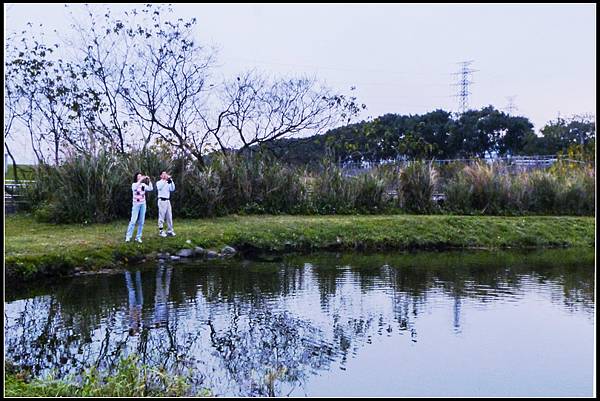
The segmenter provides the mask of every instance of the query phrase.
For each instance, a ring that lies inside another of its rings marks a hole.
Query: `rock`
[[[222,248],[221,253],[225,256],[231,256],[235,255],[237,251],[233,247],[229,246],[226,246]]]
[[[176,255],[181,257],[188,258],[193,256],[194,254],[194,250],[190,249],[181,249]]]
[[[169,253],[158,253],[157,256],[158,259],[168,259],[169,257]]]
[[[207,251],[203,248],[199,246],[196,246],[194,249],[194,255],[199,256],[201,256],[205,254],[206,252]]]
[[[169,257],[171,258],[169,259],[174,260],[179,260],[180,258],[179,256],[173,255]]]
[[[206,257],[209,259],[213,259],[218,257],[219,256],[217,252],[210,250],[206,252]]]

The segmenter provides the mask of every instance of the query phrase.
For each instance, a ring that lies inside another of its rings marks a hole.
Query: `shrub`
[[[465,166],[458,174],[464,181],[462,185],[469,188],[469,205],[473,212],[485,214],[501,214],[507,210],[510,203],[510,178],[508,172],[496,164],[487,164],[483,162],[478,162],[471,165]]]
[[[189,157],[177,157],[164,151],[152,149],[143,153],[117,154],[103,152],[96,156],[78,156],[70,158],[59,166],[39,165],[33,173],[35,181],[26,191],[29,208],[39,220],[60,223],[85,222],[106,222],[119,218],[128,218],[131,210],[131,182],[134,171],[141,171],[150,176],[155,184],[161,171],[170,171],[174,178],[177,190],[171,195],[174,216],[191,218],[221,216],[233,213],[286,213],[323,214],[372,213],[401,209],[414,213],[431,213],[440,210],[431,199],[438,185],[446,195],[443,210],[459,213],[494,214],[500,215],[528,213],[593,214],[595,210],[595,169],[579,164],[552,168],[548,170],[511,174],[505,166],[480,162],[458,168],[458,164],[444,167],[444,181],[430,162],[413,162],[401,169],[398,165],[385,165],[355,177],[349,177],[335,164],[326,160],[310,172],[307,168],[293,167],[264,154],[243,155],[215,153],[202,165]],[[147,217],[156,217],[157,204],[155,191],[147,194]]]
[[[345,178],[341,169],[333,163],[325,162],[321,164],[321,172],[313,179],[313,189],[312,196],[313,204],[317,212],[321,214],[340,214],[352,212],[354,208],[355,194],[355,189],[350,180]]]
[[[124,172],[119,168],[117,160],[114,156],[106,153],[102,153],[98,156],[77,156],[69,159],[57,167],[41,166],[36,175],[36,182],[30,190],[30,202],[41,205],[42,209],[36,211],[36,215],[50,221],[70,223],[75,222],[106,222],[116,218],[119,214],[117,209],[119,198],[122,198]]]
[[[555,212],[560,191],[561,191],[560,184],[554,175],[548,172],[542,171],[535,171],[530,174],[528,199],[529,201],[528,210],[539,213],[550,213]]]
[[[355,188],[354,192],[355,196],[354,203],[354,208],[358,211],[366,213],[382,211],[387,203],[385,198],[386,194],[386,189],[385,180],[376,171],[359,175],[358,177],[353,178],[353,184]]]
[[[595,172],[593,168],[585,167],[571,171],[566,177],[557,177],[563,189],[558,195],[556,199],[556,210],[564,214],[583,215],[593,214],[595,210]]]
[[[410,164],[400,173],[400,188],[399,193],[402,200],[402,207],[409,212],[424,213],[429,213],[435,210],[435,204],[432,199],[437,180],[437,172],[431,163],[426,163],[421,161],[417,161]]]
[[[446,210],[458,213],[466,213],[464,214],[472,213],[473,209],[471,205],[472,190],[470,184],[464,174],[458,173],[448,181],[444,187],[445,199],[444,206]]]

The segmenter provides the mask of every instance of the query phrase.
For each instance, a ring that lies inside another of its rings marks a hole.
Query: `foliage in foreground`
[[[51,377],[42,379],[28,379],[26,372],[18,372],[10,363],[5,363],[6,368],[5,377],[5,396],[12,397],[59,397],[63,396],[86,397],[135,397],[158,396],[191,396],[190,376],[168,374],[162,370],[139,364],[139,357],[132,355],[122,359],[112,373],[101,374],[96,368],[90,368],[79,377],[65,380],[55,380]],[[211,396],[210,391],[205,389],[195,396]]]

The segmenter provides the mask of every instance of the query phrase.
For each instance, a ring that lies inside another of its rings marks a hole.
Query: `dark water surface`
[[[136,352],[144,363],[174,372],[191,372],[196,388],[210,388],[214,395],[377,396],[592,396],[594,360],[594,250],[550,250],[525,253],[458,252],[403,254],[314,254],[284,257],[280,262],[218,261],[198,261],[185,263],[155,263],[130,267],[125,273],[71,278],[55,284],[25,289],[6,289],[5,314],[5,358],[18,365],[30,367],[36,375],[65,377],[91,365],[108,370],[122,357]]]

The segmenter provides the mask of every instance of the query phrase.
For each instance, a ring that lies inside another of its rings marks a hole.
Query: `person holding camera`
[[[142,232],[145,219],[146,205],[145,193],[153,190],[153,187],[149,177],[139,172],[134,175],[134,182],[131,187],[133,194],[133,202],[131,219],[127,230],[125,242],[129,242],[131,240],[136,222],[138,225],[137,235],[135,241],[142,244]]]
[[[157,182],[158,198],[158,220],[159,236],[163,237],[170,236],[175,236],[175,232],[173,231],[172,210],[170,200],[170,192],[175,191],[175,185],[171,176],[167,174],[164,170],[159,177],[162,179]],[[166,234],[163,230],[163,224],[166,218],[168,228]]]

